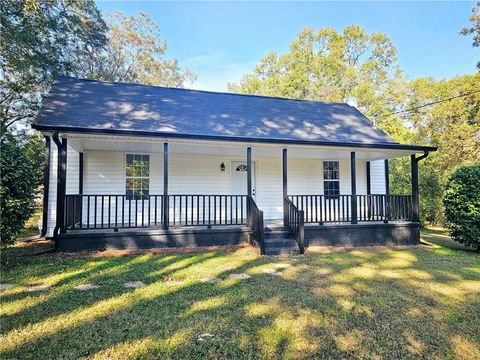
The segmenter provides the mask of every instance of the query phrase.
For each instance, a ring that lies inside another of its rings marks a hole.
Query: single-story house
[[[331,103],[108,82],[62,77],[55,80],[33,126],[45,136],[48,156],[45,172],[45,198],[42,234],[55,239],[56,248],[65,251],[112,248],[116,249],[237,244],[247,240],[259,246],[261,253],[277,253],[295,249],[301,253],[311,244],[330,245],[410,244],[419,242],[418,164],[434,147],[398,144],[379,129],[354,106],[343,103]],[[407,156],[411,158],[412,194],[391,194],[389,188],[388,159]]]

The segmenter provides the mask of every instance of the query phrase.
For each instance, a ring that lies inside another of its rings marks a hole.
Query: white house
[[[250,239],[259,245],[262,253],[276,253],[294,248],[302,252],[310,244],[344,244],[417,243],[419,238],[418,189],[418,162],[436,148],[398,144],[377,128],[357,108],[341,103],[327,103],[277,98],[105,82],[62,77],[55,81],[33,126],[45,135],[49,157],[46,174],[43,234],[54,238],[58,249],[65,250],[170,246],[233,244]],[[388,159],[406,156],[412,157],[412,194],[389,194]]]

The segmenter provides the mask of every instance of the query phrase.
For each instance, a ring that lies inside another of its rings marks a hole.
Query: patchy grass
[[[2,291],[0,355],[3,359],[80,358],[104,359],[157,358],[229,358],[449,358],[474,359],[480,352],[480,257],[473,252],[455,250],[445,246],[445,233],[427,231],[422,235],[428,245],[406,248],[359,248],[346,251],[322,252],[300,257],[259,257],[252,248],[209,251],[200,253],[158,254],[149,253],[119,256],[98,254],[25,256],[31,244],[20,244],[6,252],[14,260],[2,274],[2,283],[15,283],[17,287]],[[75,291],[74,286],[88,283],[100,285],[99,290]],[[44,292],[27,292],[29,285],[52,285]],[[136,288],[125,288],[124,283],[140,280],[147,285]],[[232,273],[247,273],[251,278],[239,280],[228,278]],[[206,282],[204,278],[223,278],[222,282]],[[278,269],[273,275],[264,269]]]

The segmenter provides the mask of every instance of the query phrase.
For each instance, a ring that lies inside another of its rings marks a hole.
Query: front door
[[[242,161],[231,161],[231,195],[243,195],[247,194],[247,163]],[[256,182],[255,171],[255,164],[256,163],[252,162],[252,194],[254,198],[256,193],[255,186]]]

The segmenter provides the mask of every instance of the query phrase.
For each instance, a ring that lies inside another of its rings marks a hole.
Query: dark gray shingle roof
[[[54,82],[49,94],[44,100],[42,108],[35,122],[35,126],[40,129],[69,128],[77,128],[107,130],[124,130],[132,132],[173,133],[185,135],[236,137],[298,141],[344,142],[353,143],[394,143],[391,139],[379,129],[374,128],[369,120],[355,108],[342,103],[327,103],[277,98],[148,86],[134,84],[116,83],[61,77]]]

